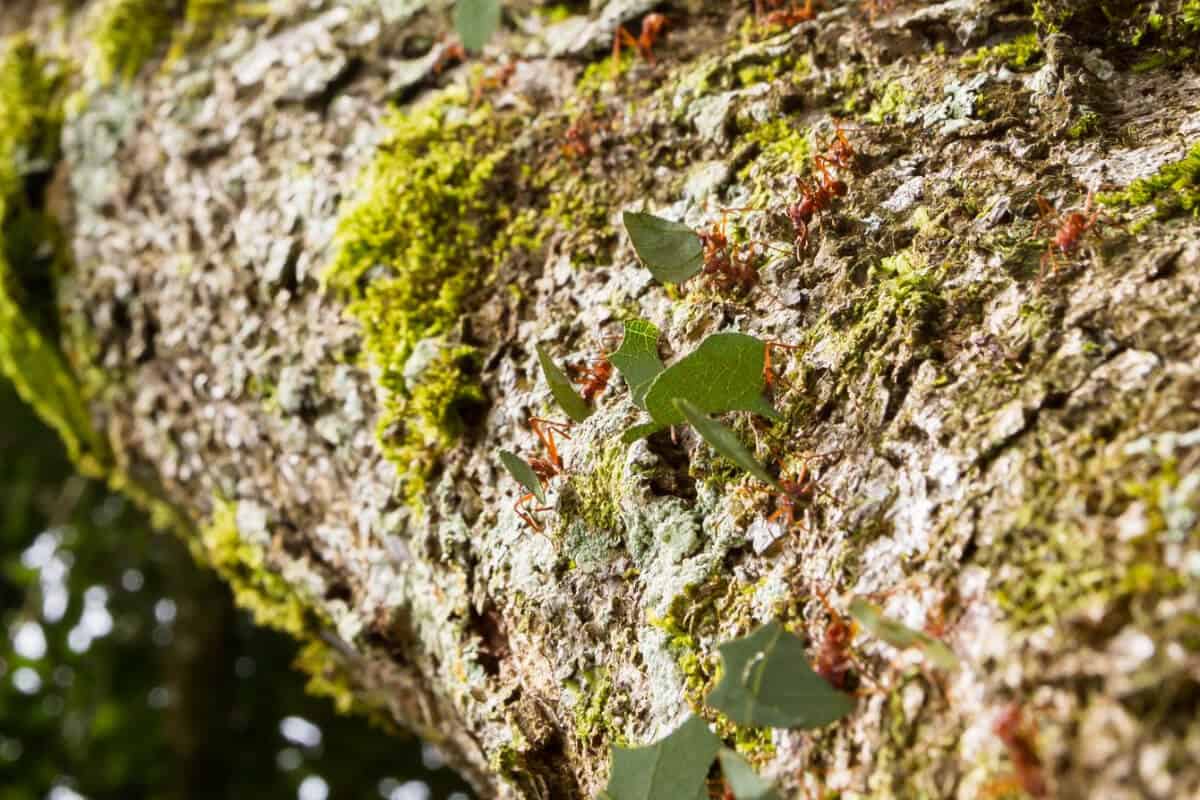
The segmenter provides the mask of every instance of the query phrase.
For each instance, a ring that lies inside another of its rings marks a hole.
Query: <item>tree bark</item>
[[[100,439],[100,469],[162,510],[265,619],[315,643],[313,668],[346,702],[373,708],[436,742],[484,797],[590,798],[605,785],[611,746],[653,742],[696,708],[789,796],[981,798],[1030,781],[993,727],[1013,702],[1022,706],[1049,789],[1058,797],[1186,797],[1200,791],[1200,526],[1200,149],[1197,7],[1172,2],[1106,19],[1095,3],[902,3],[866,11],[840,4],[788,29],[755,25],[749,9],[703,3],[667,7],[670,25],[653,64],[634,58],[614,80],[603,61],[618,21],[633,28],[652,4],[617,0],[561,22],[523,3],[479,59],[460,65],[437,39],[447,15],[394,3],[310,3],[226,25],[211,46],[144,69],[134,82],[99,83],[86,68],[62,138],[72,273],[59,284],[60,341]],[[599,356],[630,317],[659,325],[667,363],[722,329],[782,342],[772,397],[785,422],[728,416],[761,461],[791,477],[806,465],[819,483],[788,532],[767,521],[778,500],[683,428],[626,446],[619,436],[640,419],[620,378],[612,378],[586,422],[572,427],[537,535],[512,510],[520,489],[498,465],[499,449],[544,456],[525,422],[529,414],[559,419],[533,352],[542,342],[560,364]],[[701,703],[720,672],[716,646],[776,618],[820,648],[825,630],[856,596],[870,596],[894,618],[942,637],[963,663],[948,675],[860,630],[851,645],[857,710],[821,732],[741,729]],[[758,285],[731,294],[697,278],[683,290],[660,287],[637,261],[619,220],[631,208],[706,227],[723,219],[760,268]],[[787,214],[817,156],[832,149],[837,119],[855,155],[833,171],[849,190],[814,217],[802,250]],[[1087,229],[1054,241],[1067,218],[1043,219],[1039,196]],[[1122,194],[1174,169],[1178,186]],[[67,39],[82,54],[90,46],[82,24]],[[1093,220],[1089,191],[1113,201]]]

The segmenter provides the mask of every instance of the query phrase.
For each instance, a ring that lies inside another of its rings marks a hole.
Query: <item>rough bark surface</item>
[[[272,16],[229,22],[212,45],[145,68],[134,82],[99,83],[85,67],[65,125],[59,176],[74,268],[58,285],[58,340],[100,440],[88,462],[164,510],[263,618],[315,643],[306,666],[346,703],[370,706],[437,742],[484,797],[591,797],[605,785],[610,744],[646,744],[698,709],[789,796],[976,798],[1020,793],[1011,751],[992,729],[1005,708],[1021,703],[1054,797],[1179,798],[1200,794],[1200,174],[1200,6],[1167,2],[1150,7],[976,2],[828,7],[790,29],[755,26],[750,8],[698,3],[666,7],[671,26],[653,65],[628,57],[615,80],[603,61],[618,21],[632,24],[654,4],[621,0],[559,17],[520,3],[478,64],[459,65],[437,40],[447,15],[399,3],[275,2]],[[790,476],[807,463],[822,486],[789,532],[768,523],[772,494],[718,458],[686,428],[626,446],[619,436],[640,417],[617,377],[561,445],[566,474],[550,480],[544,535],[528,531],[511,508],[520,491],[495,458],[499,448],[538,455],[528,415],[557,418],[533,349],[542,342],[562,364],[597,356],[634,316],[659,325],[668,362],[721,329],[783,342],[773,399],[786,421],[729,417],[762,461]],[[831,612],[843,613],[854,595],[872,596],[894,617],[942,636],[964,664],[946,675],[860,631],[852,644],[857,711],[820,732],[743,729],[701,704],[719,672],[716,645],[776,618],[819,647]],[[733,296],[697,281],[684,292],[658,286],[638,263],[619,223],[623,209],[648,210],[706,228],[724,208],[745,252],[760,253],[760,285]],[[836,117],[856,153],[844,197],[816,218],[801,252],[785,212],[813,159],[833,142]],[[1042,262],[1057,225],[1038,227],[1040,194],[1059,209],[1081,208],[1093,187],[1113,201],[1072,250]],[[87,6],[54,34],[72,54],[88,48]]]

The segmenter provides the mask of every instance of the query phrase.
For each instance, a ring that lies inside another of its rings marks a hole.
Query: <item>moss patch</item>
[[[199,534],[204,558],[230,586],[237,604],[250,612],[257,623],[300,637],[309,632],[317,616],[312,608],[283,577],[267,569],[265,553],[261,546],[243,536],[237,528],[237,504],[217,499],[210,521]]]
[[[116,79],[132,81],[146,64],[166,51],[168,44],[173,42],[170,57],[178,57],[186,51],[210,43],[220,29],[238,13],[264,14],[269,7],[265,4],[240,4],[232,0],[108,0],[100,7],[92,35],[101,79],[106,82]]]
[[[1200,142],[1196,142],[1183,159],[1164,166],[1155,175],[1133,181],[1124,191],[1099,195],[1097,199],[1104,204],[1131,207],[1154,205],[1157,218],[1165,219],[1180,213],[1189,213],[1200,216]]]
[[[422,495],[426,477],[440,452],[461,430],[461,417],[454,411],[464,402],[482,399],[482,393],[464,365],[468,350],[449,348],[410,384],[404,370],[419,340],[452,334],[463,313],[466,296],[492,273],[494,252],[504,245],[497,238],[508,222],[506,210],[496,201],[497,168],[508,152],[486,108],[468,113],[466,92],[449,89],[427,105],[407,113],[394,112],[387,122],[392,134],[384,141],[363,177],[360,196],[339,218],[336,258],[324,277],[327,284],[349,298],[348,312],[362,324],[366,354],[386,397],[378,429],[386,451],[402,471],[410,501]],[[415,464],[406,461],[421,447],[428,447]]]
[[[73,461],[89,474],[100,476],[109,457],[107,447],[94,431],[83,395],[57,344],[56,285],[69,263],[64,239],[54,219],[44,211],[46,186],[58,158],[67,70],[61,62],[41,56],[31,41],[19,36],[6,42],[0,55],[0,368],[13,382],[22,398],[60,435]]]
[[[1043,52],[1040,41],[1035,33],[1031,32],[1017,37],[1007,42],[987,47],[982,47],[962,58],[961,63],[965,66],[973,68],[988,65],[1004,65],[1015,70],[1029,69],[1042,59]]]

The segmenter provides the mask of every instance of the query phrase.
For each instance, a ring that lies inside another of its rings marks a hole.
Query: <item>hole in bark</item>
[[[696,497],[695,480],[688,473],[689,461],[686,450],[677,441],[673,441],[670,430],[654,433],[646,440],[650,450],[661,459],[663,467],[655,471],[649,480],[649,489],[657,496],[676,496],[691,500]]]

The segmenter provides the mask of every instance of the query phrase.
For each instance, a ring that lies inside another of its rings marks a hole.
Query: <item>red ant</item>
[[[570,365],[568,369],[574,382],[581,384],[580,392],[585,401],[589,401],[602,394],[613,374],[613,366],[607,357],[606,353],[602,352],[598,358],[580,365]]]
[[[845,691],[854,665],[849,650],[855,631],[855,623],[847,619],[833,608],[825,594],[819,590],[814,590],[831,619],[824,631],[814,663],[814,671],[826,680],[834,688],[840,691]]]
[[[480,77],[473,88],[472,107],[477,106],[482,100],[485,91],[502,89],[508,82],[516,70],[517,66],[515,61],[509,61],[494,68],[486,75]]]
[[[779,481],[780,491],[775,497],[775,509],[765,522],[769,524],[779,521],[785,529],[790,530],[796,527],[798,522],[796,510],[803,502],[811,502],[819,492],[837,504],[839,500],[820,485],[812,475],[808,464],[809,460],[826,458],[833,454],[814,454],[803,461],[795,479],[783,479]]]
[[[841,120],[835,119],[833,121],[835,126],[834,137],[827,148],[825,158],[830,163],[839,168],[850,172],[854,172],[858,155],[847,137]]]
[[[896,0],[864,0],[862,4],[862,9],[868,16],[869,22],[874,23],[877,17],[880,13],[887,14],[895,9]]]
[[[748,292],[759,283],[760,279],[756,263],[758,255],[757,245],[753,244],[745,248],[731,246],[725,231],[728,213],[745,209],[723,209],[721,221],[698,233],[702,243],[703,273],[720,293],[729,293],[735,290]]]
[[[830,171],[829,166],[833,162],[823,156],[816,156],[813,160],[814,167],[821,171],[821,178],[818,183],[810,179],[796,178],[797,187],[801,194],[801,201],[788,206],[785,212],[793,226],[796,238],[795,257],[799,262],[802,252],[807,248],[809,224],[818,212],[828,209],[836,199],[846,195],[849,189],[844,182],[834,177]]]
[[[764,349],[764,365],[763,372],[764,386],[769,389],[776,381],[787,383],[781,376],[776,375],[772,367],[772,359],[771,355],[773,350],[777,349],[794,351],[799,349],[800,345],[789,345],[782,342],[774,341],[766,341]]]
[[[575,120],[566,130],[564,136],[566,141],[562,146],[562,151],[565,156],[572,159],[589,157],[592,151],[590,140],[593,124],[590,114],[584,114]]]
[[[620,70],[620,52],[622,44],[635,48],[644,60],[652,65],[656,62],[652,49],[654,44],[663,34],[669,19],[663,14],[655,12],[648,14],[642,19],[640,36],[635,38],[623,25],[618,27],[614,35],[613,48],[613,71],[615,76]]]
[[[792,27],[800,23],[814,19],[816,15],[813,0],[807,0],[802,7],[794,4],[787,8],[774,10],[761,19],[761,23],[764,27],[777,26],[788,28]],[[762,5],[760,1],[756,6],[756,14],[760,15]],[[771,3],[772,7],[778,3]]]
[[[444,44],[441,51],[436,58],[432,68],[435,75],[439,75],[449,66],[466,61],[468,57],[466,51],[460,41],[456,40],[448,44]]]
[[[1046,226],[1057,227],[1054,237],[1048,244],[1046,252],[1042,256],[1040,281],[1045,275],[1048,264],[1057,270],[1059,255],[1054,252],[1056,247],[1062,256],[1069,255],[1078,245],[1082,237],[1097,225],[1102,213],[1098,210],[1093,211],[1093,192],[1089,191],[1084,208],[1080,211],[1071,211],[1065,214],[1059,213],[1048,200],[1039,194],[1036,199],[1042,216],[1035,227],[1035,234]]]
[[[569,426],[564,423],[559,423],[537,417],[530,417],[529,426],[545,448],[547,453],[547,458],[535,457],[529,459],[529,464],[543,486],[553,477],[562,473],[563,467],[554,437],[556,434],[569,440]],[[523,495],[517,500],[513,507],[518,516],[533,530],[540,533],[543,528],[533,516],[533,513],[550,510],[549,506],[525,510],[525,506],[537,496],[531,492]]]
[[[1012,777],[993,782],[989,785],[988,794],[1007,791],[1015,785],[1033,798],[1043,798],[1047,796],[1048,790],[1035,740],[1036,732],[1033,726],[1025,723],[1022,706],[1014,701],[1003,710],[993,725],[993,732],[1005,745],[1015,773]]]

